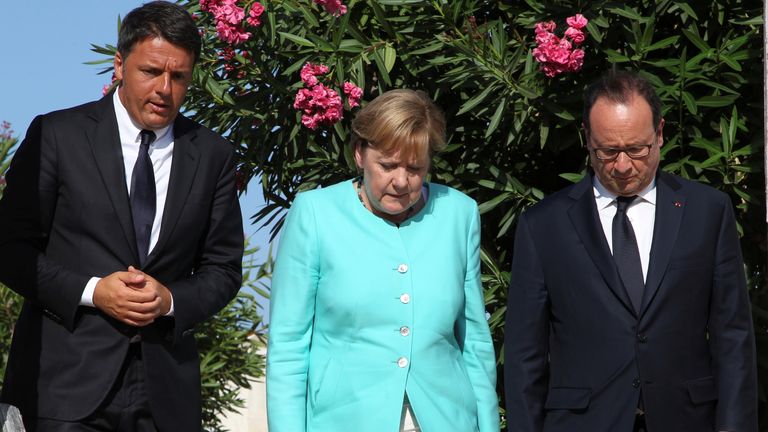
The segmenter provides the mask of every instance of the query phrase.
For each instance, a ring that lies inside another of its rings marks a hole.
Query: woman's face
[[[421,188],[429,166],[429,159],[419,160],[402,160],[399,152],[387,155],[369,146],[363,146],[358,143],[355,147],[355,158],[358,168],[363,169],[365,194],[368,203],[373,212],[391,220],[388,216],[401,215],[418,202],[421,196]]]

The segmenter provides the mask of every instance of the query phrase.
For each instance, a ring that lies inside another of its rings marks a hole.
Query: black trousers
[[[26,432],[157,432],[150,410],[146,389],[145,376],[140,343],[131,343],[128,354],[113,388],[111,389],[102,405],[93,414],[79,421],[71,422],[40,418],[24,419]]]

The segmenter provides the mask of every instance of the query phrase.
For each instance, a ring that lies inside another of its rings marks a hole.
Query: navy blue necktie
[[[130,201],[134,228],[139,257],[139,265],[143,266],[148,255],[151,232],[156,210],[156,191],[153,167],[148,151],[150,144],[156,139],[155,132],[148,130],[141,130],[141,141],[138,156],[132,172],[130,197]]]
[[[612,222],[613,254],[620,276],[636,312],[640,312],[644,288],[645,287],[639,251],[634,231],[631,223],[626,213],[628,207],[638,196],[625,197],[619,196],[617,200],[617,210]]]

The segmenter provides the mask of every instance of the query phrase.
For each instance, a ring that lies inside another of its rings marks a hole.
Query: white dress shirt
[[[159,239],[160,228],[166,200],[170,176],[173,153],[174,139],[172,127],[170,125],[155,131],[156,139],[149,145],[149,155],[152,162],[156,187],[157,200],[156,210],[151,232],[148,256]],[[113,95],[113,103],[117,121],[125,172],[126,187],[130,195],[131,176],[138,156],[140,144],[140,135],[141,129],[131,118],[118,95],[119,88]],[[97,282],[102,278],[92,277],[86,285],[81,298],[80,305],[93,307],[93,295]],[[168,315],[173,315],[173,299],[171,299],[171,307]]]
[[[647,277],[655,220],[656,195],[655,178],[648,187],[639,193],[637,199],[627,208],[627,215],[632,225],[637,242],[640,256],[644,281]],[[617,210],[616,195],[608,191],[600,182],[598,178],[593,176],[593,190],[603,231],[609,247],[612,253],[612,223]]]

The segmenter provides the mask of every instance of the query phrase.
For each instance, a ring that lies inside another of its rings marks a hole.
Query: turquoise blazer
[[[471,198],[446,186],[429,184],[429,197],[423,209],[398,227],[364,209],[350,180],[329,187],[299,194],[288,214],[281,235],[272,282],[267,370],[267,401],[270,432],[335,432],[342,430],[361,432],[398,432],[406,392],[423,432],[499,432],[499,419],[494,348],[487,323],[480,277],[479,245],[480,231],[478,207]]]

